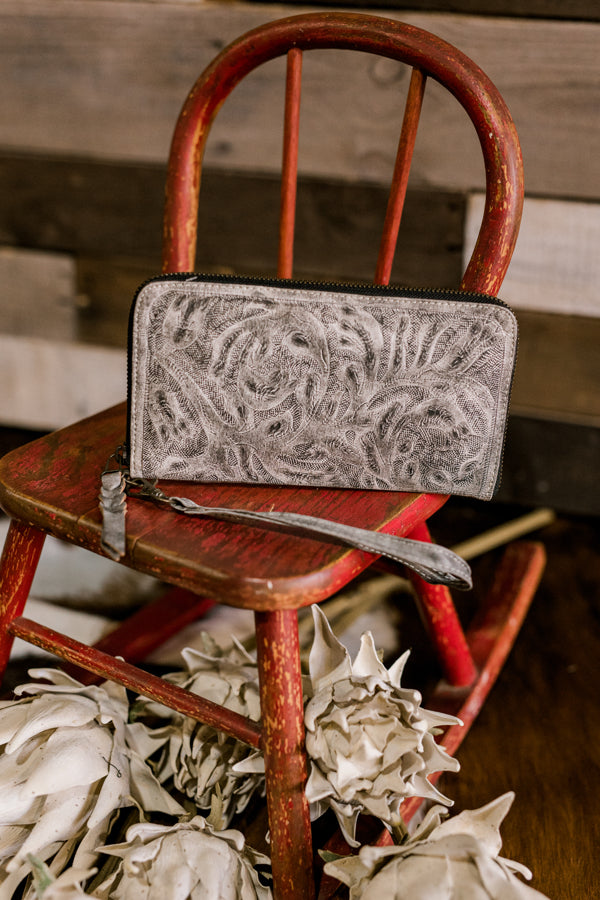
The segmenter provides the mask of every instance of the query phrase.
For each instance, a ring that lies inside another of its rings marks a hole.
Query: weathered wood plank
[[[551,18],[577,20],[600,21],[600,11],[596,0],[405,0],[347,0],[343,3],[331,2],[324,0],[313,0],[313,6],[326,6],[330,8],[338,6],[366,9],[371,8],[388,11],[405,9],[413,11],[420,10],[430,12],[465,13],[483,15]],[[138,2],[155,2],[155,0],[138,0]]]
[[[82,314],[82,321],[97,322],[112,303],[111,270],[118,256],[129,261],[119,270],[136,268],[138,281],[160,270],[161,223],[165,174],[164,166],[145,164],[111,164],[70,159],[1,155],[0,160],[0,243],[64,251],[88,258],[81,273],[80,291],[90,297],[91,307]],[[387,189],[377,185],[304,178],[299,184],[296,247],[296,272],[302,277],[372,279],[387,201]],[[197,268],[208,270],[228,268],[240,272],[273,274],[276,267],[280,180],[274,175],[259,175],[208,170],[204,175],[201,194]],[[464,197],[454,192],[411,190],[407,198],[393,279],[404,284],[421,284],[425,275],[431,286],[455,285],[460,279],[464,208]]]
[[[421,10],[431,12],[464,13],[488,15],[554,18],[577,20],[600,21],[600,12],[595,0],[404,0],[348,0],[342,2],[338,0],[312,0],[312,7],[325,6],[330,9],[335,7],[365,9],[374,8],[378,10]],[[193,3],[197,0],[128,0],[132,3]],[[278,6],[280,0],[273,0]]]
[[[532,198],[526,198],[521,227],[514,255],[501,291],[502,298],[515,308],[591,316],[600,316],[600,296],[598,288],[600,281],[600,204]],[[469,196],[465,224],[465,259],[474,245],[484,206],[483,194]]]
[[[0,332],[16,335],[26,335],[44,337],[49,339],[70,340],[76,336],[77,320],[76,277],[75,261],[70,255],[0,247]]]
[[[84,257],[78,259],[78,283],[86,304],[81,308],[78,326],[78,337],[82,342],[125,349],[127,345],[128,319],[132,299],[137,288],[146,280],[159,273],[159,267],[153,263],[109,257],[100,258]]]
[[[64,343],[27,341],[1,346],[6,350],[2,368],[3,404],[0,408],[0,420],[41,428],[71,420],[86,409],[73,400],[64,384],[81,384],[80,368],[90,369],[89,378],[100,385],[105,377],[105,357],[95,344],[125,348],[128,312],[134,291],[141,282],[157,272],[159,264],[143,259],[128,259],[106,253],[100,257],[85,255],[77,259],[77,291],[69,290],[71,303],[78,302],[78,319],[73,321],[73,305],[69,311],[68,331],[58,331],[59,338],[71,337],[91,344],[89,361],[85,359],[85,347],[74,343],[72,351],[66,352]],[[512,410],[523,415],[600,425],[600,317],[569,316],[519,309],[520,349],[513,393]],[[51,336],[46,316],[41,319],[30,311],[35,309],[40,297],[65,296],[61,291],[62,255],[57,272],[45,266],[45,254],[40,254],[44,272],[50,275],[47,283],[29,282],[30,293],[20,301],[30,312],[19,320],[22,334]],[[328,229],[309,218],[318,239],[309,260],[310,270],[301,274],[323,277],[348,277],[347,256],[338,247],[322,270],[324,249],[320,244]],[[430,280],[431,268],[427,268],[427,245],[409,243],[421,263],[413,272],[415,285]],[[229,235],[235,248],[240,250],[236,229],[226,216],[221,224],[217,216],[217,226],[224,225],[225,255],[210,258],[211,263],[229,259]],[[349,248],[357,253],[351,268],[353,276],[368,278],[367,264],[373,261],[362,256],[353,238]],[[257,248],[249,248],[241,271],[261,271],[251,264]],[[11,324],[0,308],[0,329],[10,331]],[[501,295],[510,301],[514,300],[508,281]],[[458,242],[456,222],[447,237]],[[57,403],[67,403],[69,412],[57,412]],[[206,270],[224,270],[225,266],[206,264]],[[322,185],[329,201],[336,195],[327,193],[332,186]],[[418,217],[423,207],[417,204],[411,218]],[[113,401],[114,395],[98,402],[99,407]],[[48,392],[64,397],[60,400],[48,400]],[[342,216],[339,221],[343,232],[349,227]],[[424,216],[421,228],[426,231],[429,218]],[[434,241],[443,243],[443,228]],[[269,254],[268,247],[262,249],[264,262]],[[135,232],[135,217],[132,213],[131,230]],[[51,252],[48,257],[51,264],[57,260]],[[117,365],[125,371],[122,358]],[[257,196],[250,190],[249,198]],[[38,351],[41,359],[33,358]]]
[[[0,8],[0,75],[3,85],[0,116],[0,143],[7,147],[60,152],[103,158],[164,161],[175,117],[193,80],[222,45],[249,28],[300,9],[295,5],[250,3],[194,4],[51,0],[5,0]],[[508,101],[523,143],[528,189],[534,193],[600,198],[600,169],[593,163],[600,155],[600,120],[596,114],[600,76],[600,25],[592,23],[465,16],[390,11],[390,15],[430,30],[460,47],[486,70]],[[388,178],[392,169],[406,78],[394,63],[360,55],[313,52],[304,68],[302,166],[310,174],[382,181]],[[233,169],[271,171],[280,165],[280,129],[271,119],[279,120],[283,93],[280,64],[272,63],[250,77],[225,106],[207,154],[211,164]],[[463,189],[480,187],[482,182],[479,147],[463,114],[436,84],[428,92],[414,171],[415,183]]]
[[[126,359],[123,351],[95,346],[0,334],[0,423],[43,430],[63,426],[124,399],[126,392]]]
[[[502,479],[497,499],[502,502],[513,502],[522,505],[550,505],[557,510],[595,516],[600,512],[600,481],[598,477],[598,460],[600,456],[600,428],[571,423],[511,415],[509,417]]]
[[[57,427],[117,402],[125,396],[125,350],[90,343],[48,341],[43,339],[0,335],[0,423],[40,429]],[[600,427],[600,319],[519,311],[520,345],[511,404],[513,415]],[[130,295],[122,307],[103,328],[117,344],[125,345],[127,312]],[[97,340],[103,329],[99,327],[87,330],[86,337]]]
[[[295,275],[306,280],[372,280],[386,201],[386,191],[347,184],[327,184],[313,181],[300,184],[297,222]],[[277,247],[278,184],[268,179],[220,176],[209,186],[207,178],[200,208],[199,248],[196,268],[200,271],[266,275],[275,275]],[[461,232],[465,200],[457,194],[417,192],[408,194],[394,269],[394,282],[407,285],[458,286],[461,274]],[[80,310],[79,335],[82,339],[124,347],[129,306],[134,292],[141,282],[159,271],[158,253],[154,259],[117,256],[94,256],[91,248],[78,259],[78,281],[80,296],[88,301]],[[135,232],[136,214],[132,210],[130,234]]]
[[[512,413],[520,415],[595,426],[600,428],[600,318],[556,315],[518,310],[519,332],[519,349],[511,402]]]
[[[78,158],[46,157],[25,154],[13,155],[2,152],[0,156],[0,244],[77,253],[86,253],[154,257],[159,266],[161,243],[161,223],[165,178],[165,166],[149,164],[116,164],[99,161],[84,161]]]

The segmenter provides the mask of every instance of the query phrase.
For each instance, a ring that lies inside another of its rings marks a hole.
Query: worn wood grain
[[[164,679],[146,672],[120,659],[28,619],[20,616],[13,620],[9,628],[9,633],[101,676],[103,681],[113,677],[133,692],[148,697],[182,713],[210,725],[219,727],[224,733],[229,734],[255,747],[260,746],[260,727],[250,719],[216,703],[168,682]]]
[[[13,154],[3,151],[0,155],[0,244],[76,253],[92,253],[98,257],[112,255],[154,257],[158,267],[160,258],[161,224],[165,176],[165,166],[139,163],[130,164],[85,160],[74,157],[28,155],[24,153]],[[210,178],[205,192],[210,196]]]
[[[576,20],[600,21],[600,11],[595,0],[350,0],[343,3],[331,2],[324,0],[313,0],[312,6],[325,6],[332,8],[338,6],[366,9],[373,8],[379,10],[421,10],[429,12],[464,13],[483,15],[554,18]],[[137,2],[155,2],[155,0],[137,0]]]
[[[514,415],[508,421],[502,478],[497,498],[504,502],[519,502],[532,505],[551,505],[557,510],[596,517],[600,512],[600,483],[598,477],[598,461],[600,457],[600,428],[538,418],[529,418]]]
[[[60,152],[96,158],[165,161],[171,130],[182,100],[200,71],[224,44],[250,28],[274,18],[299,11],[297,6],[254,3],[189,4],[51,0],[7,0],[0,6],[0,75],[3,85],[0,114],[0,144],[13,148]],[[596,107],[600,79],[599,24],[581,22],[513,19],[390,11],[392,16],[430,30],[459,47],[487,72],[508,102],[522,140],[529,190],[537,193],[599,198],[600,173],[592,161],[600,156],[600,119],[588,112]],[[392,169],[407,77],[396,64],[366,56],[356,59],[341,52],[312,53],[304,66],[304,79],[300,166],[306,173],[353,179],[387,180]],[[283,96],[281,66],[274,62],[250,77],[225,106],[207,152],[207,161],[222,168],[270,171],[279,166],[281,148],[280,125]],[[459,108],[434,84],[429,86],[413,174],[414,183],[461,190],[481,186],[483,174],[478,167],[479,149]],[[441,134],[445,152],[438,153]]]
[[[515,308],[589,316],[600,316],[600,297],[598,293],[600,278],[600,256],[597,249],[600,244],[600,204],[577,202],[557,199],[528,197],[525,201],[519,237],[509,270],[502,286],[502,297]],[[475,194],[468,197],[465,225],[465,240],[464,253],[467,260],[475,242],[484,206],[483,194]]]
[[[0,333],[35,336],[59,340],[73,340],[77,333],[77,309],[76,268],[74,259],[68,255],[4,247],[0,247]]]
[[[45,534],[21,521],[13,522],[9,525],[7,538],[0,561],[0,593],[1,597],[0,610],[0,679],[7,664],[14,639],[5,631],[11,620],[22,612],[29,594],[35,572],[45,539]]]
[[[262,726],[262,747],[265,759],[266,795],[272,844],[273,896],[289,900],[298,897],[314,900],[315,894],[312,842],[309,805],[305,792],[307,776],[307,762],[304,747],[305,738],[303,693],[297,618],[295,609],[268,614],[258,612],[255,617]]]
[[[228,605],[261,610],[298,608],[329,597],[374,561],[372,554],[309,538],[284,534],[268,528],[227,523],[208,518],[184,517],[148,502],[129,500],[127,518],[127,554],[124,563],[173,584],[210,596],[226,597]],[[123,404],[15,450],[0,461],[0,504],[9,515],[16,516],[56,535],[101,553],[101,519],[98,507],[98,478],[109,457],[126,436],[126,416]],[[409,494],[391,491],[315,490],[290,487],[197,484],[170,482],[167,489],[208,506],[293,511],[399,535],[410,533],[419,522],[433,514],[447,499],[442,495]],[[255,552],[258,540],[262,552]]]
[[[121,400],[126,395],[126,357],[124,351],[103,347],[28,337],[0,334],[0,420],[2,424],[44,430],[63,426]]]
[[[503,856],[521,861],[533,870],[532,886],[555,900],[598,900],[600,893],[597,858],[600,824],[597,807],[600,778],[598,751],[598,685],[600,681],[600,582],[599,533],[598,520],[561,520],[540,533],[548,553],[547,569],[515,647],[488,700],[458,754],[462,772],[445,780],[442,786],[456,802],[456,811],[480,806],[508,790],[516,791],[515,802],[502,827]],[[484,560],[478,583],[485,581],[485,570],[494,560]]]
[[[512,789],[517,793],[513,806],[502,827],[504,842],[501,856],[519,860],[533,870],[532,886],[554,900],[600,900],[597,858],[600,823],[595,804],[600,788],[600,769],[598,765],[600,654],[600,524],[597,518],[563,517],[531,536],[545,544],[548,562],[541,583],[506,665],[458,754],[461,772],[443,777],[439,786],[455,800],[455,811],[475,808]],[[515,507],[454,498],[431,520],[435,538],[445,544],[479,532],[517,516],[528,501],[525,493]],[[501,550],[473,561],[475,591],[463,597],[470,607],[478,605],[487,590]],[[407,667],[406,684],[419,683],[414,674],[427,666],[427,649],[421,645],[418,640]]]
[[[600,318],[547,314],[518,310],[517,317],[519,324],[519,348],[510,409],[515,414],[600,427]]]
[[[600,527],[597,519],[563,518],[536,535],[547,547],[548,561],[543,580],[515,646],[480,715],[459,752],[462,772],[447,776],[441,788],[456,801],[455,811],[480,806],[507,790],[516,790],[516,800],[502,827],[504,842],[502,855],[522,861],[534,871],[532,886],[556,900],[598,900],[600,896],[597,857],[600,827],[595,804],[600,788],[597,747],[600,742],[597,687],[600,677]],[[519,511],[502,505],[452,499],[433,519],[436,538],[448,544],[507,521]],[[11,686],[28,681],[27,668],[36,662],[28,659],[28,666],[16,660],[10,664],[6,682]],[[494,553],[474,562],[475,582],[485,592]],[[414,671],[425,655],[418,644],[409,658],[404,682],[410,686],[420,686]],[[402,647],[409,646],[408,624],[421,634],[420,622],[412,622],[411,605],[402,601]],[[258,841],[244,828],[252,847]],[[262,840],[266,826],[256,832]]]
[[[107,271],[117,258],[143,260],[143,277],[159,270],[165,170],[161,165],[104,163],[57,157],[15,156],[0,154],[0,243],[70,252],[89,259],[79,287],[95,304],[99,298],[92,282],[102,279],[103,260],[111,256]],[[372,279],[387,201],[387,189],[379,185],[304,177],[299,183],[295,255],[296,271],[305,277]],[[208,170],[203,177],[199,215],[198,267],[212,270],[216,267],[245,272],[274,274],[277,257],[277,237],[280,189],[278,176]],[[461,273],[461,251],[465,197],[452,191],[413,190],[408,193],[393,278],[403,284],[420,284],[424,270],[433,286],[458,284]]]

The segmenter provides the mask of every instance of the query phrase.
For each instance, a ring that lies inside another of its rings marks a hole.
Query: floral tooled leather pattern
[[[465,300],[383,296],[254,285],[161,281],[146,286],[138,296],[133,329],[131,432],[132,474],[181,480],[244,482],[426,491],[489,497],[493,492],[500,460],[516,342],[516,321],[507,307]]]

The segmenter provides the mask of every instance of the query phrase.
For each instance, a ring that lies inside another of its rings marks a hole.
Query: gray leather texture
[[[516,352],[517,326],[513,313],[506,306],[461,294],[423,296],[343,290],[293,285],[217,282],[191,278],[151,281],[138,292],[131,321],[129,459],[131,476],[204,482],[232,482],[451,493],[489,499],[496,486]]]

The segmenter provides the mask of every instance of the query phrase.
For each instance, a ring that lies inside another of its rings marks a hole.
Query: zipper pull
[[[125,525],[126,513],[126,476],[122,469],[104,470],[101,477],[100,506],[102,514],[102,529],[101,544],[103,551],[112,559],[118,562],[126,553],[126,529]]]

